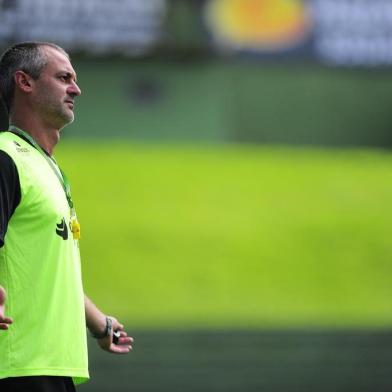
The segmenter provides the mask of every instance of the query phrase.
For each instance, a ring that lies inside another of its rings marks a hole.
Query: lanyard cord
[[[37,150],[38,150],[45,159],[58,179],[65,193],[68,204],[72,211],[74,207],[72,199],[71,194],[70,184],[65,174],[58,165],[54,158],[50,157],[29,134],[18,128],[12,125],[11,124],[8,131],[17,135],[25,139]]]

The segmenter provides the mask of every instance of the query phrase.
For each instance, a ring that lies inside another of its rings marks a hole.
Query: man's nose
[[[81,94],[81,90],[75,81],[69,87],[67,92],[71,95],[74,96],[80,96]]]

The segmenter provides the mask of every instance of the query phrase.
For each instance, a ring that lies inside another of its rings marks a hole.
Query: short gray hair
[[[15,87],[14,75],[19,70],[23,71],[37,81],[48,60],[41,48],[46,46],[54,48],[68,57],[70,56],[60,47],[52,43],[44,42],[21,42],[10,47],[0,56],[0,95],[9,114],[12,107],[14,97]]]

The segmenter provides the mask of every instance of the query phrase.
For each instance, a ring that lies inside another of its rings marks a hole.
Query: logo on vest
[[[30,151],[29,149],[21,146],[18,142],[14,141],[13,141],[16,146],[17,153],[18,152],[25,153],[29,153]]]
[[[67,240],[68,238],[68,228],[64,218],[63,218],[61,222],[60,223],[55,226],[57,226],[56,230],[56,234],[58,234],[63,240]]]

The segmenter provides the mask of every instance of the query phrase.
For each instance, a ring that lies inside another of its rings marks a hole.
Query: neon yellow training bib
[[[63,189],[57,177],[40,152],[19,136],[9,132],[2,132],[0,136],[0,149],[7,153],[14,161],[18,171],[21,190],[21,200],[9,222],[3,246],[0,250],[0,284],[7,290],[6,314],[15,320],[8,331],[0,331],[0,378],[20,376],[46,375],[51,376],[68,376],[73,378],[76,385],[88,380],[88,368],[85,313],[78,241],[73,238],[69,225],[71,219],[69,206]]]

